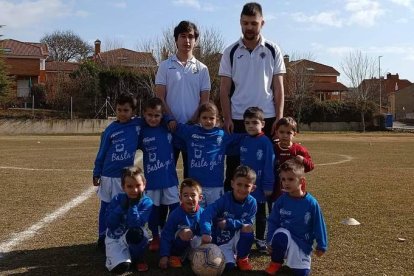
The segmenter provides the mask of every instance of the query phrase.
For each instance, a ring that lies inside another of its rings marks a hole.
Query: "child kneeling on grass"
[[[177,268],[182,267],[182,262],[188,255],[191,249],[200,246],[201,242],[200,228],[199,225],[201,213],[203,212],[203,208],[199,206],[199,203],[202,198],[202,192],[201,185],[193,179],[187,178],[180,184],[180,196],[181,206],[173,210],[169,216],[161,234],[160,255],[159,267],[163,269],[170,267]]]
[[[304,173],[304,164],[297,159],[289,159],[280,166],[280,181],[283,193],[274,204],[272,211],[268,219],[268,227],[267,236],[268,250],[271,256],[271,261],[265,271],[269,275],[275,275],[285,261],[287,266],[293,269],[295,276],[307,276],[310,272],[312,246],[316,239],[316,247],[315,254],[320,257],[327,251],[327,234],[325,222],[319,205],[316,199],[309,193],[301,189],[305,182]]]
[[[148,270],[148,266],[143,258],[148,246],[148,236],[144,227],[148,220],[152,206],[152,200],[144,194],[146,182],[143,171],[137,167],[125,168],[122,175],[121,183],[124,193],[120,193],[113,198],[108,207],[106,220],[107,224],[107,229],[105,242],[106,248],[106,266],[110,272],[122,274],[128,270],[131,263],[135,265],[137,270],[142,272]]]
[[[226,193],[212,204],[208,205],[202,214],[200,223],[202,236],[202,243],[213,243],[219,246],[224,255],[226,264],[225,271],[232,270],[236,264],[240,271],[249,271],[254,270],[248,258],[254,239],[253,228],[253,224],[257,209],[257,205],[256,201],[250,194],[255,188],[256,173],[247,166],[240,166],[235,170],[231,184],[233,190]]]

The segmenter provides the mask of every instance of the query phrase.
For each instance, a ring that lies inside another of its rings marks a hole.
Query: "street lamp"
[[[379,113],[381,114],[382,99],[381,86],[381,60],[382,56],[378,56],[379,66],[379,72],[378,70],[379,76],[378,74],[379,78]]]

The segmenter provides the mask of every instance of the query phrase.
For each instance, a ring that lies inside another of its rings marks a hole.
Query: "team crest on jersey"
[[[260,56],[263,60],[265,58],[266,54],[267,53],[263,52],[261,54],[260,52]]]
[[[218,137],[217,138],[217,142],[218,146],[220,146],[222,142],[222,137],[220,136]]]
[[[156,160],[156,153],[149,153],[149,161],[151,162],[155,162]]]
[[[311,216],[310,212],[306,212],[304,218],[304,224],[308,224],[311,218]]]
[[[197,67],[193,67],[195,68],[192,68],[192,73],[194,74],[198,74],[199,73],[199,69]]]
[[[262,160],[263,156],[263,150],[259,149],[256,154],[257,160]]]
[[[116,152],[120,152],[124,151],[124,144],[116,144],[115,147]]]

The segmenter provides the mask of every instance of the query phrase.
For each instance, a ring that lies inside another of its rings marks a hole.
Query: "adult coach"
[[[239,133],[245,132],[243,120],[243,113],[248,107],[255,106],[260,107],[264,112],[265,121],[264,132],[270,138],[272,138],[277,120],[283,117],[284,101],[283,75],[286,71],[282,54],[279,47],[274,43],[267,40],[260,33],[264,23],[261,5],[254,2],[245,4],[242,10],[240,20],[241,28],[243,36],[236,42],[226,48],[221,59],[219,72],[220,78],[220,98],[222,110],[224,118],[224,128],[230,133],[234,132]],[[231,190],[230,180],[234,170],[240,162],[237,157],[228,157],[226,163],[227,168],[226,173],[225,190]]]
[[[173,116],[178,123],[182,123],[195,122],[197,117],[197,110],[200,104],[208,102],[211,88],[210,79],[208,68],[194,57],[193,52],[199,36],[199,31],[194,23],[187,21],[181,21],[174,29],[174,34],[177,50],[176,54],[161,63],[157,72],[155,82],[156,86],[155,90],[156,96],[162,100],[167,113]],[[183,173],[185,179],[188,175],[187,162],[187,157],[186,153],[182,151],[185,147],[184,143],[177,138],[174,138],[174,149],[175,161],[177,162],[181,151],[183,159],[184,173]]]

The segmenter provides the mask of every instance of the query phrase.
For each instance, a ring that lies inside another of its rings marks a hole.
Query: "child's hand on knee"
[[[185,228],[187,229],[182,229],[179,233],[178,235],[180,239],[184,241],[188,241],[192,240],[193,236],[193,231],[192,233],[191,229]]]
[[[244,224],[241,229],[241,232],[248,233],[254,232],[253,226],[249,224]]]
[[[162,269],[167,269],[168,267],[168,256],[164,256],[163,258],[162,256],[159,262],[159,267]]]
[[[227,220],[223,219],[219,221],[218,221],[217,225],[220,229],[224,230],[226,227],[226,221]]]
[[[321,257],[323,255],[324,255],[325,252],[321,250],[316,249],[314,252],[316,256]]]

